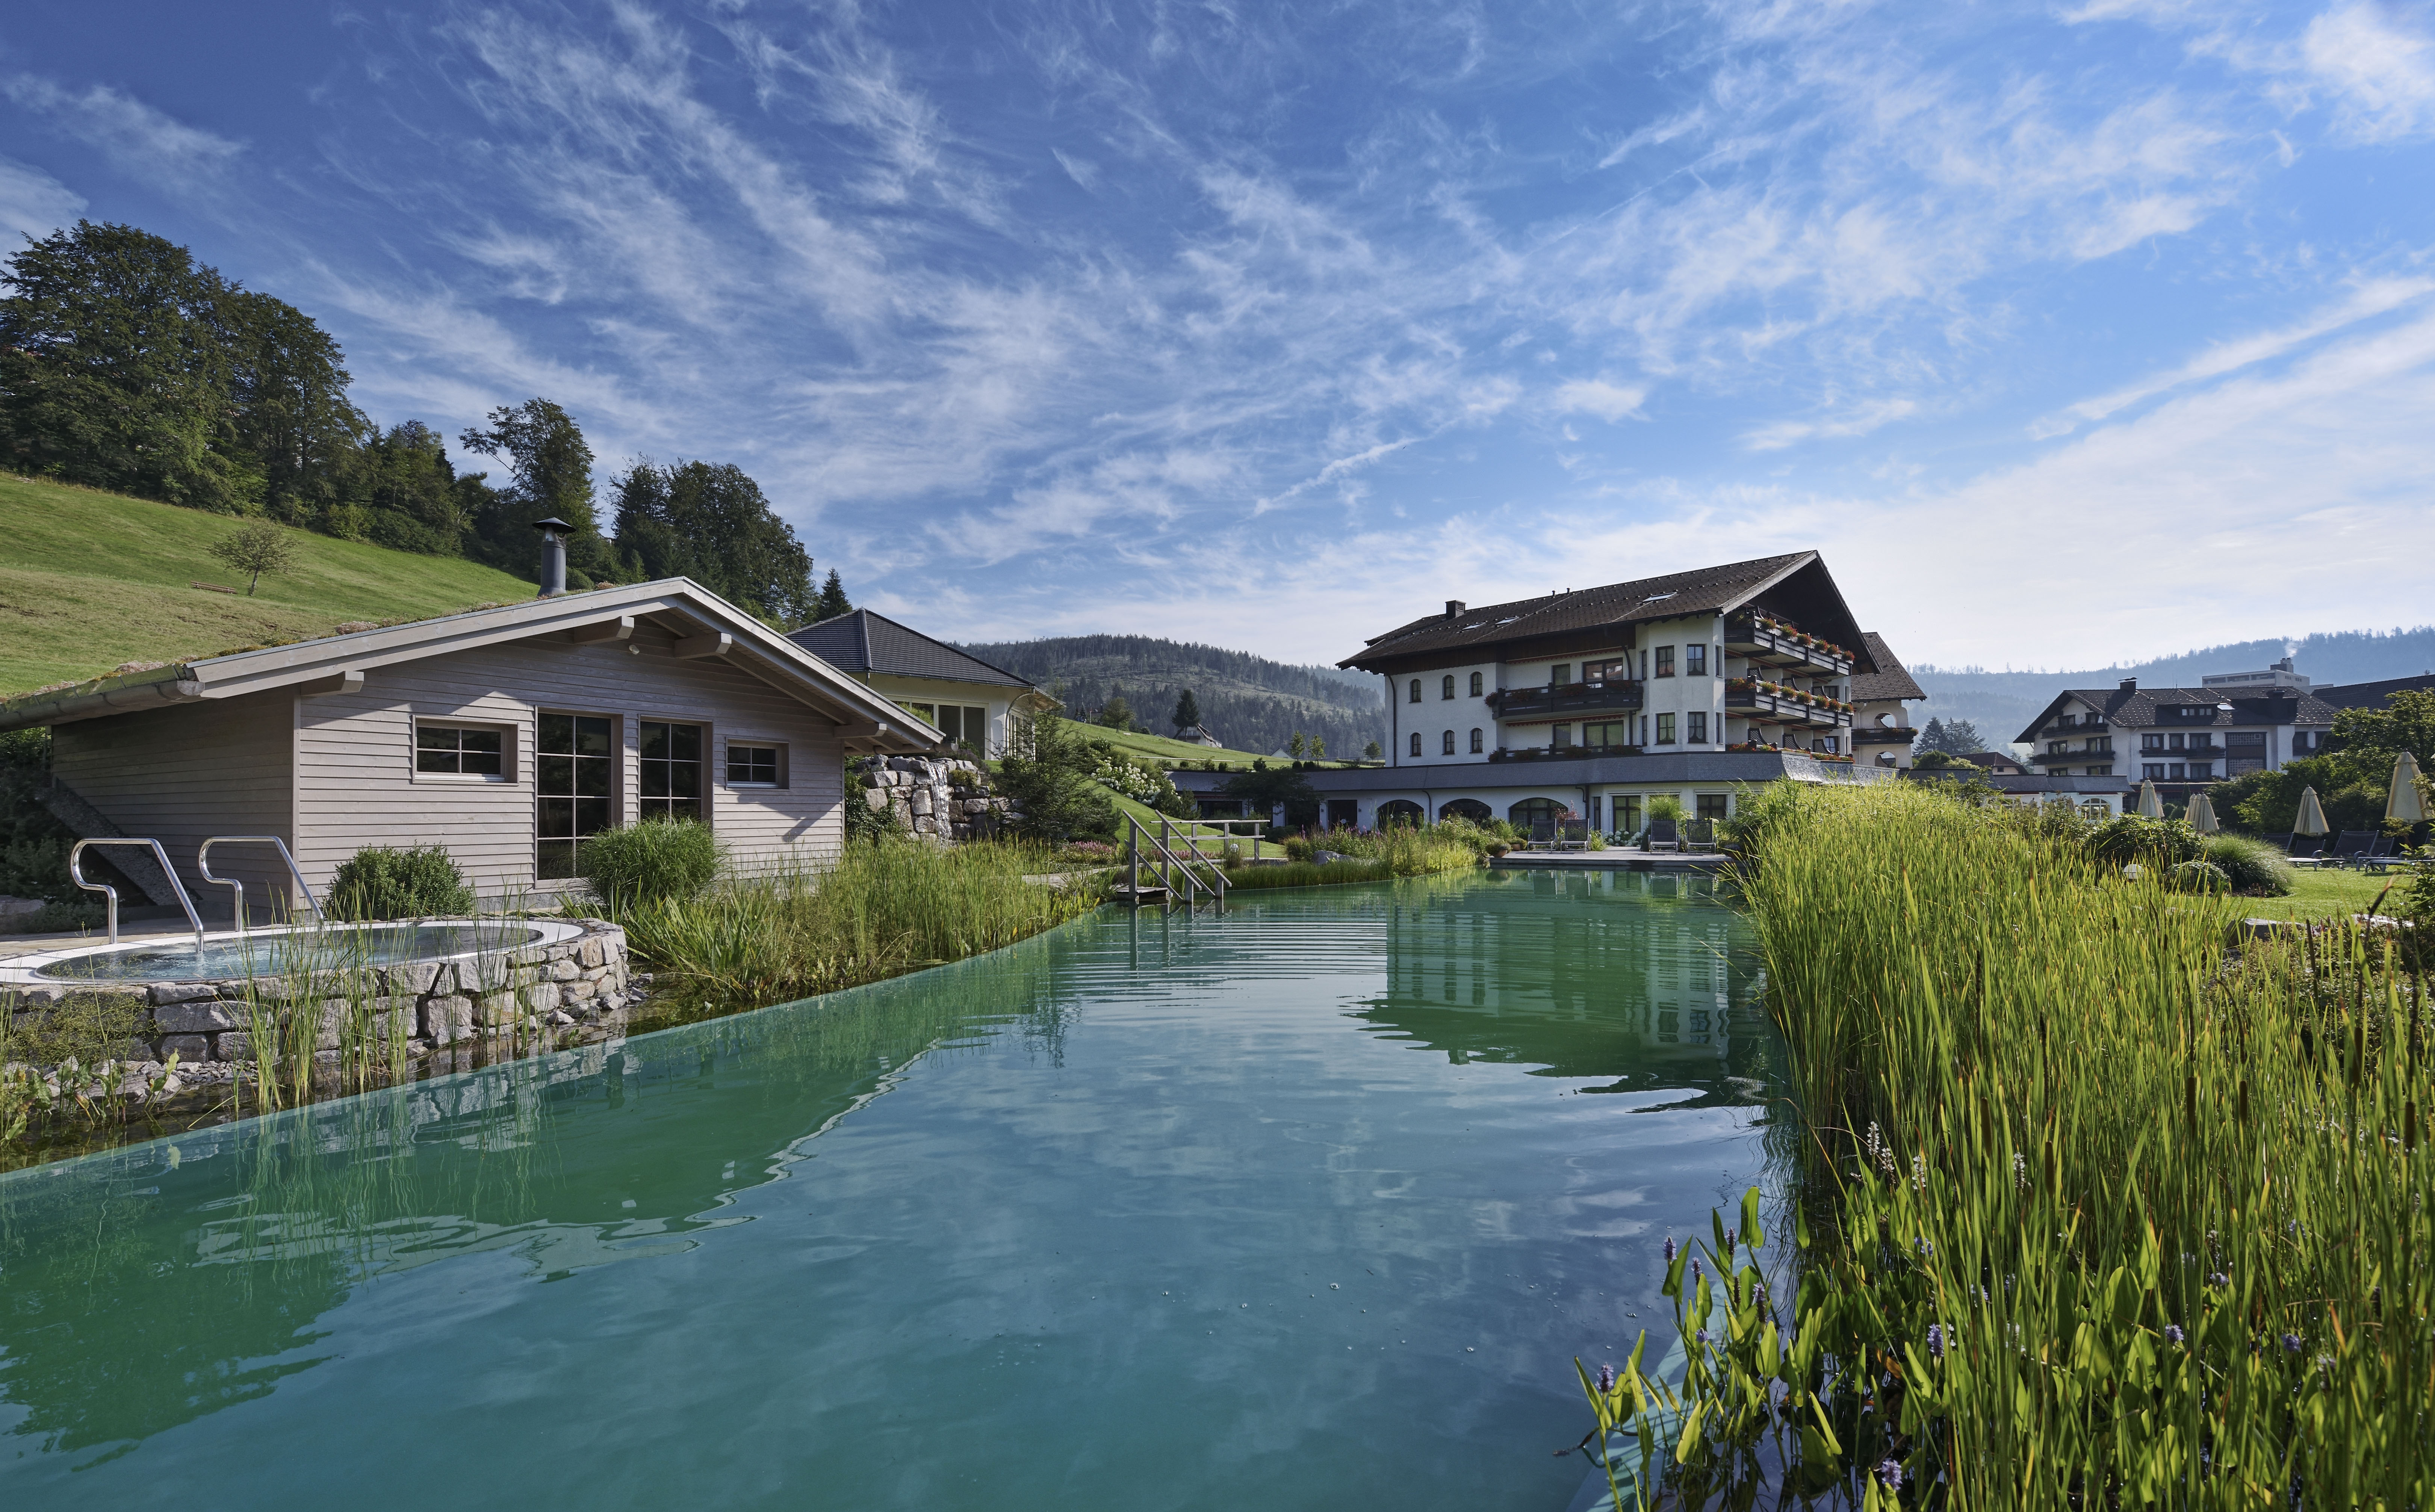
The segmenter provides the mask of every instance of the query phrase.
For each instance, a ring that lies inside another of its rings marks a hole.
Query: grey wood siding
[[[611,715],[622,748],[613,810],[621,824],[637,817],[638,724],[661,718],[704,726],[708,818],[739,871],[820,863],[834,855],[842,841],[842,754],[828,721],[794,698],[717,659],[680,662],[670,655],[671,637],[645,623],[630,642],[583,645],[544,637],[374,669],[360,692],[302,700],[297,720],[296,852],[308,879],[318,887],[361,845],[441,845],[486,897],[544,887],[534,872],[536,715],[544,711]],[[415,721],[447,718],[508,727],[513,739],[507,782],[418,779],[412,766]],[[730,736],[787,747],[786,788],[731,790],[725,781],[725,746]]]
[[[200,841],[216,833],[271,833],[288,837],[292,820],[296,696],[283,690],[218,702],[159,709],[57,726],[53,732],[54,773],[129,835],[161,839],[198,906],[223,909],[230,896],[226,888],[206,886],[195,866]],[[285,874],[267,847],[215,850],[214,871],[242,880],[250,902],[289,888]]]

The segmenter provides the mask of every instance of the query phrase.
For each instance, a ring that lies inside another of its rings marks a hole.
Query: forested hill
[[[2082,671],[1990,671],[1983,668],[1915,664],[1909,669],[1929,698],[1913,712],[1913,722],[1923,726],[1929,717],[1970,720],[1987,743],[2002,748],[2064,688],[2108,688],[2130,677],[2148,686],[2197,685],[2205,675],[2262,669],[2289,652],[2296,671],[2322,685],[2380,680],[2435,671],[2435,627],[2408,629],[2321,633],[2291,641],[2277,637],[2207,647],[2140,662]]]
[[[963,644],[963,650],[1047,688],[1062,688],[1067,713],[1078,718],[1093,717],[1113,696],[1122,696],[1143,728],[1161,734],[1171,732],[1170,717],[1180,694],[1189,689],[1198,702],[1204,727],[1233,748],[1266,752],[1285,747],[1294,732],[1323,738],[1331,757],[1357,757],[1370,742],[1386,740],[1382,685],[1375,678],[1325,666],[1289,665],[1238,651],[1147,636],[1087,635],[1021,642]]]

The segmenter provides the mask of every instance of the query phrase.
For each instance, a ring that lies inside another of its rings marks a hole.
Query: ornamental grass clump
[[[1694,1285],[1678,1326],[1722,1335],[1678,1386],[1625,1376],[1631,1401],[1598,1408],[1626,1434],[1660,1423],[1643,1441],[1685,1506],[1764,1483],[1796,1497],[1954,1507],[2424,1507],[2435,1504],[2435,1222],[2426,977],[2394,962],[2392,934],[2341,926],[2276,939],[2228,936],[2236,902],[2168,890],[2152,868],[2129,880],[2089,846],[2046,833],[2001,805],[1978,809],[1919,786],[1885,784],[1779,798],[1757,859],[1740,873],[1809,1136],[1799,1276],[1751,1288],[1725,1241],[1708,1258],[1727,1286]]]
[[[1004,947],[1089,911],[1099,903],[1097,881],[1055,887],[1024,880],[1061,869],[1050,847],[1024,841],[974,842],[949,848],[907,838],[848,846],[829,869],[726,880],[692,897],[661,896],[641,901],[618,914],[634,954],[653,971],[662,1022],[679,1022],[833,991]]]
[[[697,820],[654,817],[634,825],[593,834],[583,842],[580,854],[583,876],[602,903],[613,911],[647,902],[682,902],[699,894],[718,875],[722,850],[709,827]]]

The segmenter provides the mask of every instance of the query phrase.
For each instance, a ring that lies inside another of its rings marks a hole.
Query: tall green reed
[[[1739,1481],[1718,1472],[1750,1434],[1737,1410],[1793,1428],[1765,1477],[1793,1495],[1840,1494],[1878,1506],[2427,1506],[2435,1493],[2435,1274],[2430,1274],[2426,982],[2392,960],[2390,939],[2348,929],[2225,948],[2232,905],[2125,877],[2030,817],[1891,786],[1770,796],[1763,840],[1741,877],[1812,1138],[1805,1171],[1806,1216],[1816,1228],[1792,1301],[1747,1311],[1749,1329],[1782,1329],[1780,1354],[1690,1374],[1681,1404],[1707,1425],[1673,1437],[1668,1473],[1690,1505]]]
[[[852,843],[826,870],[800,869],[727,881],[694,898],[647,900],[618,913],[633,953],[652,969],[664,1018],[685,1019],[827,992],[1001,948],[1087,912],[1100,902],[1096,886],[1045,886],[1024,879],[1058,869],[1049,848],[1021,841],[978,842],[947,849],[920,840]]]

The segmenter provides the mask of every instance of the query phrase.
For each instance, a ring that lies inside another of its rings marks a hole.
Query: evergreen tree
[[[1122,731],[1131,730],[1134,723],[1133,713],[1120,691],[1114,693],[1102,705],[1094,722],[1103,727]]]
[[[1172,713],[1172,726],[1179,731],[1199,728],[1202,722],[1196,696],[1190,689],[1184,689],[1180,695]]]
[[[361,438],[370,424],[348,400],[349,374],[338,344],[303,312],[268,296],[233,288],[220,298],[216,312],[229,357],[232,454],[249,477],[258,476],[261,504],[269,515],[291,524],[322,524],[336,534],[361,535],[367,521],[356,519],[347,496],[358,467]]]
[[[235,465],[229,454],[231,362],[216,309],[230,291],[214,271],[197,267],[187,250],[130,226],[82,222],[27,245],[9,259],[0,306],[0,451],[17,471],[222,512],[247,512],[258,497],[260,480]]]
[[[814,622],[829,620],[853,612],[853,607],[843,588],[838,571],[832,567],[825,580],[812,612]]]
[[[533,524],[553,516],[566,520],[575,528],[568,546],[571,586],[588,586],[592,573],[606,571],[613,564],[596,520],[592,473],[594,455],[575,421],[560,405],[537,397],[519,405],[496,407],[490,413],[491,429],[467,428],[458,438],[469,450],[500,459],[509,469],[509,482],[505,489],[485,489],[481,510],[472,522],[485,558],[508,571],[529,575],[537,570],[539,548]]]
[[[618,555],[647,578],[688,576],[787,630],[820,618],[819,602],[811,585],[812,561],[788,525],[775,515],[757,484],[735,466],[695,461],[662,467],[639,460],[619,479],[614,544]]]
[[[1921,733],[1914,748],[1916,752],[1942,751],[1954,755],[1967,755],[1987,750],[1986,744],[1970,720],[1941,722],[1932,716],[1927,726]]]
[[[1300,759],[1304,756],[1306,746],[1304,733],[1297,730],[1291,736],[1287,745],[1287,753],[1291,758]]]
[[[1927,725],[1918,735],[1914,748],[1915,754],[1930,751],[1943,751],[1944,747],[1944,736],[1942,722],[1932,715]]]
[[[374,432],[364,439],[359,474],[359,491],[371,513],[369,538],[384,546],[433,555],[459,555],[472,512],[461,486],[481,488],[480,473],[461,480],[456,476],[440,437],[419,421],[408,421],[382,435]]]

